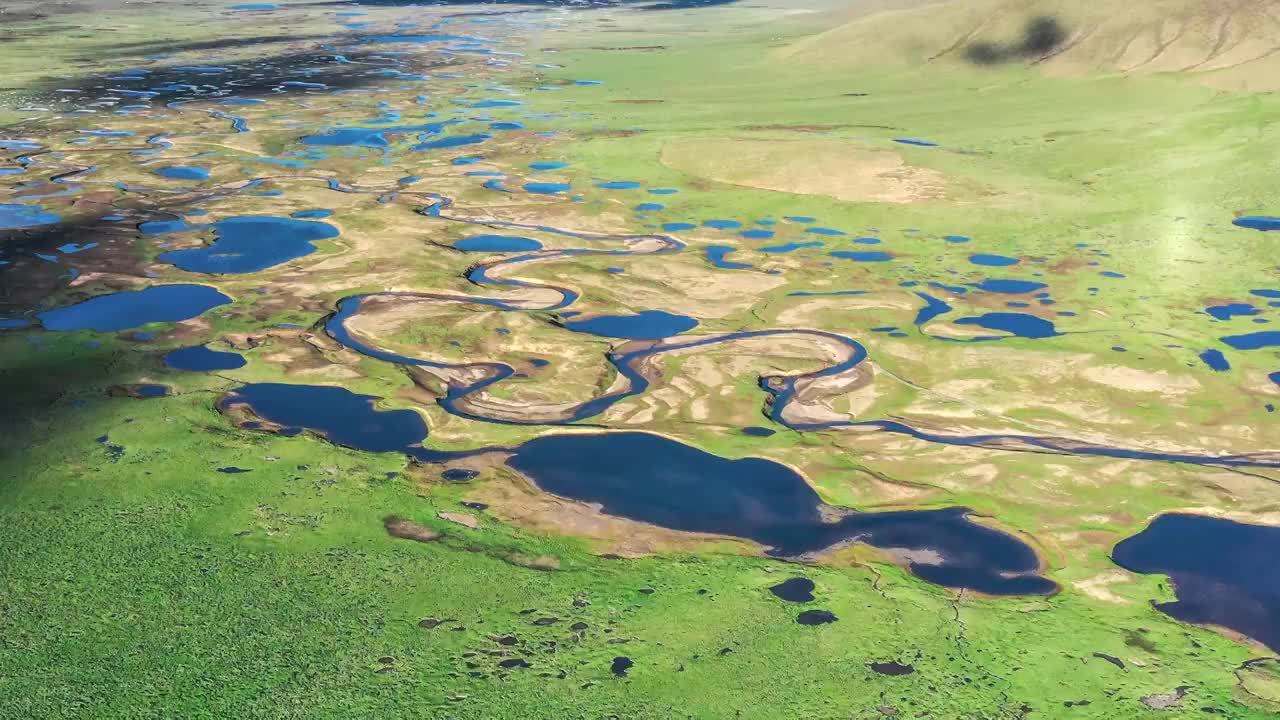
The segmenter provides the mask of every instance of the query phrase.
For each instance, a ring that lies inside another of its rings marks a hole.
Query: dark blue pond
[[[209,225],[191,226],[182,221],[144,223],[138,227],[145,234],[154,235],[210,228],[215,229],[216,241],[204,247],[166,252],[156,257],[160,261],[172,264],[186,271],[219,274],[244,273],[259,271],[310,254],[316,250],[315,241],[334,238],[340,235],[336,227],[326,223],[267,216],[249,216],[228,218]]]
[[[500,108],[520,106],[526,104],[520,101],[495,99],[493,100],[487,100],[478,102],[468,105],[469,108],[478,109]]]
[[[92,330],[102,332],[114,332],[130,329],[153,322],[175,322],[193,318],[214,307],[230,303],[232,299],[211,287],[200,285],[179,284],[153,286],[137,291],[128,291],[98,296],[77,304],[40,313],[37,317],[46,329],[57,331]]]
[[[1001,267],[1011,266],[1021,262],[1018,258],[1000,255],[990,254],[975,254],[968,257],[970,262],[977,265]]]
[[[597,188],[618,190],[625,189],[636,189],[641,187],[641,183],[633,181],[608,181],[595,184]]]
[[[887,262],[893,259],[892,255],[888,253],[880,251],[834,251],[829,254],[834,257],[851,260],[859,262]]]
[[[541,250],[543,246],[539,241],[533,239],[515,236],[495,235],[479,235],[461,239],[454,243],[454,249],[466,252],[524,252]]]
[[[1053,337],[1061,335],[1056,329],[1052,322],[1030,314],[1011,312],[994,312],[975,317],[961,318],[954,321],[957,325],[974,325],[987,329],[1003,331],[1019,337],[1034,339]]]
[[[528,167],[536,171],[547,171],[559,169],[567,167],[570,163],[557,161],[539,161],[537,162],[529,163]]]
[[[405,409],[381,411],[374,408],[375,396],[359,395],[340,387],[268,383],[246,385],[227,394],[218,404],[223,408],[236,404],[247,404],[257,416],[295,432],[305,429],[318,433],[334,444],[374,452],[402,451],[423,441],[429,435],[425,422],[417,412]]]
[[[1222,342],[1235,349],[1242,350],[1250,350],[1280,346],[1280,331],[1265,331],[1219,338]]]
[[[1230,370],[1230,363],[1221,351],[1214,349],[1210,349],[1198,354],[1201,361],[1210,368],[1215,371],[1221,372]]]
[[[164,361],[167,366],[174,369],[193,371],[213,371],[237,369],[246,365],[246,360],[239,354],[232,352],[215,351],[201,345],[174,350],[164,356]]]
[[[661,226],[664,231],[675,232],[695,229],[697,226],[691,223],[681,222],[672,222],[670,223],[665,223]]]
[[[60,221],[60,216],[52,213],[44,212],[41,208],[27,205],[9,204],[0,203],[0,230],[24,228],[56,223]]]
[[[1240,227],[1264,231],[1273,231],[1280,230],[1280,218],[1265,216],[1246,216],[1235,219],[1232,224]]]
[[[652,310],[648,310],[632,315],[600,315],[581,320],[568,320],[563,323],[564,327],[571,330],[605,337],[631,339],[658,339],[677,335],[692,329],[698,325],[698,321],[687,316]]]
[[[155,174],[166,178],[184,180],[201,181],[209,179],[210,175],[209,171],[204,168],[188,166],[173,166],[157,170]]]
[[[600,504],[606,513],[681,531],[714,533],[750,539],[771,548],[771,555],[788,556],[819,551],[841,542],[855,539],[879,548],[929,552],[932,563],[910,562],[911,571],[928,581],[951,587],[965,587],[993,594],[1041,594],[1055,591],[1054,583],[1037,575],[1040,562],[1032,549],[1011,536],[968,520],[966,508],[872,513],[851,512],[838,520],[824,521],[824,503],[802,477],[784,465],[760,458],[729,460],[657,435],[622,432],[601,434],[547,435],[520,446],[507,463],[547,492],[580,501]]]
[[[842,236],[848,234],[843,231],[837,229],[821,227],[810,227],[805,230],[806,233],[828,236]]]
[[[773,230],[759,229],[749,229],[741,232],[738,234],[741,236],[748,239],[767,239],[772,238],[775,234]]]
[[[934,142],[909,138],[895,138],[893,142],[910,145],[926,147],[936,147],[938,144]]]
[[[732,220],[725,220],[714,219],[702,222],[704,226],[723,230],[741,228],[743,223]]]
[[[1142,532],[1119,543],[1112,552],[1112,558],[1119,565],[1134,572],[1166,574],[1171,578],[1177,598],[1175,602],[1155,604],[1156,609],[1184,622],[1227,627],[1262,642],[1274,651],[1280,651],[1280,565],[1275,561],[1280,549],[1280,527],[1244,524],[1225,519],[1189,514],[1166,514],[1158,517]]]

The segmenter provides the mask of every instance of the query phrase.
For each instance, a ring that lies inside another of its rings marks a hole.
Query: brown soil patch
[[[434,541],[443,537],[443,533],[431,529],[395,515],[384,518],[384,527],[390,536],[425,543]]]

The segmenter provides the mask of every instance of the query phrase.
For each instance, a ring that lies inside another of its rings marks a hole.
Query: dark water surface
[[[1184,622],[1221,625],[1253,638],[1280,653],[1280,527],[1246,524],[1226,519],[1192,514],[1173,513],[1159,516],[1143,531],[1117,544],[1111,555],[1116,564],[1134,572],[1166,574],[1173,582],[1177,601],[1155,604],[1156,609]]]
[[[721,534],[750,539],[770,547],[772,555],[791,556],[817,551],[854,539],[877,547],[897,550],[909,557],[911,570],[922,578],[948,587],[965,587],[992,594],[1044,594],[1057,589],[1053,582],[1038,576],[1039,560],[1032,549],[1012,536],[970,521],[966,508],[920,511],[860,513],[825,505],[804,479],[786,466],[760,458],[730,460],[660,436],[645,433],[619,432],[600,434],[562,434],[539,437],[520,446],[507,463],[548,492],[588,503],[599,503],[607,513],[678,530]]]

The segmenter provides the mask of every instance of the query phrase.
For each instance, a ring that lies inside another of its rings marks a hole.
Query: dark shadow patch
[[[1003,43],[986,41],[970,44],[964,51],[964,58],[975,65],[993,65],[1023,60],[1031,60],[1044,57],[1055,51],[1066,41],[1067,33],[1065,26],[1055,17],[1046,15],[1032,18],[1026,24],[1019,39],[1009,43]]]

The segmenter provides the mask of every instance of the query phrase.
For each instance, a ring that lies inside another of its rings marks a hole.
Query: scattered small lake
[[[230,303],[232,299],[213,288],[204,285],[176,284],[154,286],[136,291],[127,291],[94,297],[77,304],[40,313],[37,317],[46,329],[58,331],[92,330],[100,332],[116,332],[141,326],[153,322],[176,322],[196,317],[214,307]]]
[[[1240,523],[1226,519],[1192,514],[1172,513],[1159,516],[1143,531],[1116,544],[1111,556],[1118,565],[1134,572],[1166,574],[1171,578],[1177,597],[1177,601],[1155,604],[1156,609],[1184,622],[1218,625],[1232,629],[1257,640],[1275,651],[1280,651],[1280,565],[1275,562],[1280,549],[1280,527]]]

